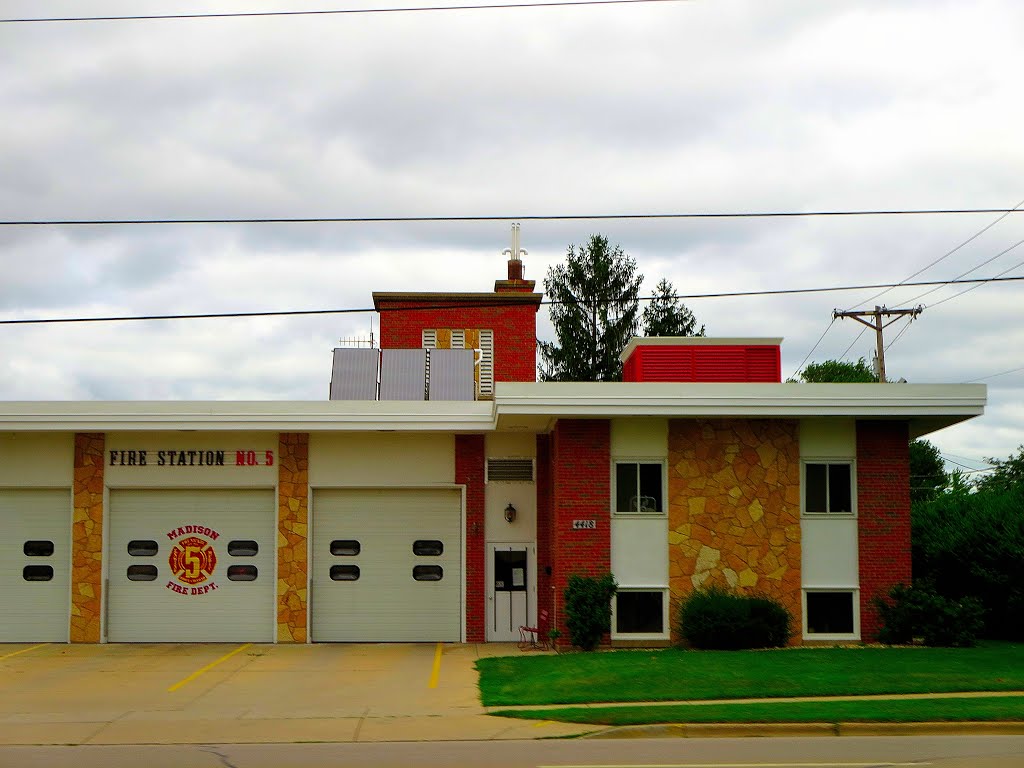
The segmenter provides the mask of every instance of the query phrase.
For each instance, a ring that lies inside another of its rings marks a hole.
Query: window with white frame
[[[849,461],[805,461],[803,465],[803,513],[810,515],[853,515],[855,511],[855,497],[853,479],[853,464]]]
[[[805,637],[812,638],[830,639],[837,638],[855,638],[859,636],[857,601],[857,589],[808,589],[804,591],[804,607]]]
[[[616,460],[614,464],[614,512],[628,514],[661,514],[665,513],[663,484],[664,466],[662,461],[630,461]]]
[[[642,636],[646,638],[668,636],[666,617],[667,590],[655,588],[626,588],[620,587],[613,600],[613,636],[625,638],[629,636]]]

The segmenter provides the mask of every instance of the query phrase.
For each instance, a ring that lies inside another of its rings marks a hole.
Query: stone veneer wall
[[[103,510],[105,451],[105,435],[101,433],[76,433],[74,440],[74,456],[72,553],[70,639],[71,643],[97,643],[101,641],[102,555]]]
[[[742,419],[670,420],[668,448],[669,531],[671,616],[673,640],[679,640],[674,622],[679,602],[693,589],[714,584],[769,595],[780,600],[793,615],[794,642],[799,642],[802,613],[801,588],[800,465],[798,421],[788,420]]]
[[[308,589],[308,557],[309,433],[281,433],[279,437],[278,458],[278,517],[277,642],[307,642]]]

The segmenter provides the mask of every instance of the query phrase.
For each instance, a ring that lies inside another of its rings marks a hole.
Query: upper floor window
[[[489,329],[423,329],[422,334],[422,347],[428,349],[472,349],[477,351],[475,373],[477,396],[489,398],[494,396],[494,340],[493,331]]]
[[[826,462],[804,462],[803,502],[805,514],[827,514],[850,515],[854,513],[854,504],[852,463],[848,461],[830,461]]]
[[[659,462],[625,461],[616,461],[614,477],[615,489],[615,504],[614,511],[618,513],[663,513],[665,509],[663,499],[663,464]]]

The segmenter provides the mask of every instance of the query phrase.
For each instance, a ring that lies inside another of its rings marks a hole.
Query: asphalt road
[[[501,742],[409,742],[389,743],[124,746],[0,746],[0,768],[51,768],[63,766],[78,768],[331,768],[354,766],[369,768],[531,768],[912,768],[1024,768],[1024,736],[924,736],[920,737],[872,737],[705,739],[590,739]]]

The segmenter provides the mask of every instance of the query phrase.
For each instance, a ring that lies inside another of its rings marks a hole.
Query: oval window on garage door
[[[158,573],[157,567],[153,565],[130,565],[127,569],[127,577],[129,581],[153,581],[157,579]]]
[[[418,565],[413,568],[413,579],[419,581],[440,581],[443,577],[443,570],[441,566],[435,565]]]
[[[253,540],[233,540],[228,543],[227,551],[230,556],[237,557],[255,557],[259,551],[259,546],[257,541]]]
[[[443,542],[438,540],[416,540],[413,544],[413,552],[415,556],[435,557],[442,556],[444,549]]]
[[[360,567],[353,565],[333,565],[330,569],[330,578],[334,581],[357,581],[360,577]]]
[[[330,545],[330,551],[333,556],[356,556],[360,554],[361,550],[361,543],[357,540],[333,540]]]
[[[232,581],[255,581],[258,576],[258,570],[256,566],[252,565],[230,565],[227,571],[227,578]]]
[[[48,557],[53,555],[54,551],[54,542],[45,540],[32,540],[24,542],[23,551],[24,555],[31,557]]]
[[[157,542],[153,540],[133,540],[128,542],[127,551],[130,556],[137,557],[151,557],[158,554],[159,548]]]
[[[48,565],[31,565],[23,567],[23,579],[26,581],[52,581],[54,572],[52,567]]]

